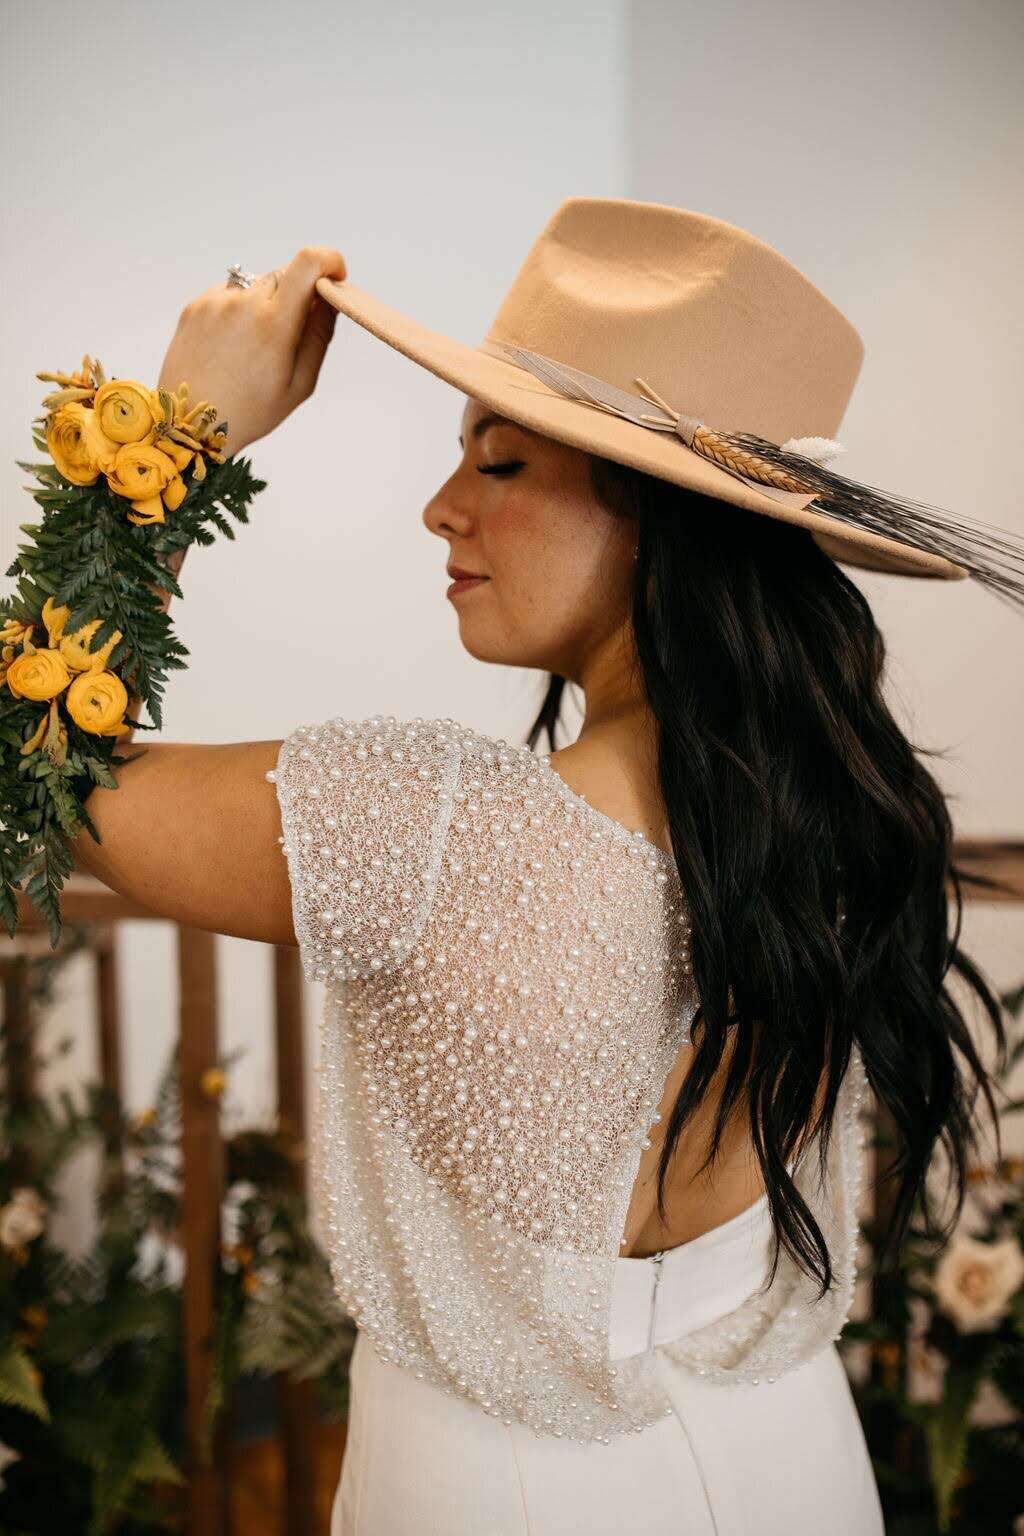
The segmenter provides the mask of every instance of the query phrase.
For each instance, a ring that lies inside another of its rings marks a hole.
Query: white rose
[[[933,1284],[938,1305],[952,1318],[961,1333],[970,1333],[994,1327],[1005,1314],[1010,1300],[1024,1281],[1024,1253],[1015,1237],[1010,1237],[996,1243],[983,1243],[969,1237],[961,1237],[954,1240],[936,1268]]]
[[[911,1338],[908,1344],[908,1362],[912,1375],[912,1390],[910,1396],[912,1401],[937,1403],[943,1398],[945,1378],[948,1370],[948,1362],[941,1352],[921,1338]]]
[[[0,1491],[6,1486],[3,1474],[10,1464],[21,1459],[21,1454],[3,1442],[0,1442]]]
[[[47,1204],[32,1187],[21,1187],[13,1190],[11,1199],[0,1210],[0,1245],[11,1250],[30,1242],[43,1231]]]

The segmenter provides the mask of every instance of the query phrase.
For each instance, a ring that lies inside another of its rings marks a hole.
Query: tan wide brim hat
[[[534,241],[484,340],[474,347],[432,330],[345,279],[318,278],[315,289],[327,302],[387,344],[493,410],[551,438],[740,507],[808,528],[823,551],[844,564],[910,576],[961,579],[971,573],[963,564],[901,538],[898,533],[824,515],[822,489],[789,490],[750,479],[722,433],[752,434],[766,445],[826,443],[831,449],[860,369],[865,347],[851,323],[794,265],[751,233],[703,214],[659,204],[617,198],[571,197],[560,204]],[[678,425],[638,390],[639,379],[680,419]],[[635,417],[634,401],[657,421],[657,428],[620,414],[624,404]]]

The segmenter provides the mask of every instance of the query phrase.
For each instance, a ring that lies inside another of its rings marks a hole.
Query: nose
[[[448,480],[427,503],[422,513],[422,520],[427,530],[450,542],[454,539],[465,541],[472,527],[472,518],[452,490],[452,481]]]

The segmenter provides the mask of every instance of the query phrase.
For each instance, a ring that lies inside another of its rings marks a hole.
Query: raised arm
[[[148,734],[142,743],[128,734],[117,739],[119,755],[131,744],[134,760],[112,767],[118,789],[96,786],[85,803],[101,842],[83,830],[71,847],[76,866],[164,917],[196,927],[266,942],[295,944],[287,866],[281,847],[281,818],[273,783],[265,778],[277,762],[281,739],[210,745],[152,741]],[[229,427],[227,449],[232,455],[271,430],[312,393],[338,314],[314,290],[319,276],[346,277],[344,259],[333,247],[304,247],[285,268],[265,275],[249,290],[216,285],[185,306],[161,370],[160,383],[174,389],[187,380],[192,398],[211,400]],[[139,699],[130,700],[128,716],[138,719]],[[161,592],[165,609],[171,594]]]
[[[276,765],[280,739],[215,745],[150,742],[134,761],[113,769],[119,788],[95,787],[85,803],[102,841],[98,845],[86,830],[72,844],[76,867],[90,872],[114,890],[137,901],[161,916],[192,926],[241,937],[282,944],[295,944],[287,866],[281,848],[281,819],[273,784],[264,775]]]

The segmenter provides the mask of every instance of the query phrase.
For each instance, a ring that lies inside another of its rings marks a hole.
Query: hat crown
[[[711,216],[662,204],[614,198],[571,197],[558,206],[531,247],[484,340],[527,348],[635,394],[637,377],[645,380],[672,408],[720,430],[754,432],[774,442],[805,436],[836,436],[865,355],[863,341],[851,323],[809,279],[777,251],[748,232]]]

